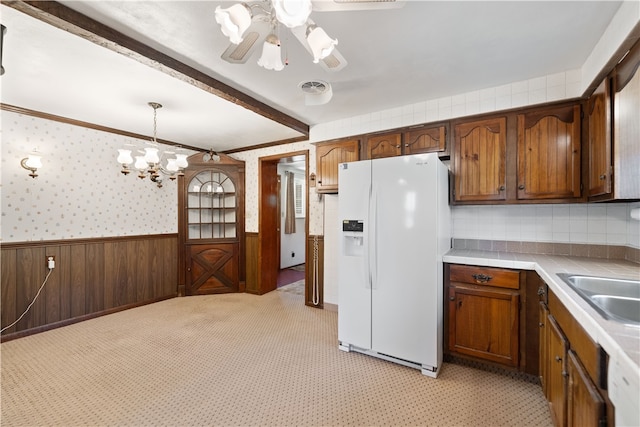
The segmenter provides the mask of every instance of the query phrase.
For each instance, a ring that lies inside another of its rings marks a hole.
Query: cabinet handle
[[[543,327],[544,325],[544,323],[543,322],[539,322],[539,327]]]
[[[544,296],[546,292],[543,286],[541,286],[538,288],[537,295],[540,296]]]
[[[409,147],[409,144],[407,143],[406,142],[405,147]]]
[[[472,276],[478,284],[479,283],[486,283],[492,279],[492,276],[490,276],[482,274],[473,274]]]
[[[322,184],[322,180],[318,180],[318,184]]]
[[[396,148],[399,149],[400,149],[401,145],[396,145]]]
[[[606,174],[603,174],[599,176],[600,181],[601,180],[605,180],[606,178]]]
[[[453,297],[452,295],[450,298],[450,301],[454,301],[455,299],[454,295]]]
[[[525,189],[525,185],[524,184],[521,184],[517,187],[521,190],[524,190]]]
[[[503,191],[505,190],[505,186],[503,185],[501,185],[498,189],[499,191]]]
[[[555,356],[555,361],[560,363],[561,361],[562,363],[562,358],[559,356]]]

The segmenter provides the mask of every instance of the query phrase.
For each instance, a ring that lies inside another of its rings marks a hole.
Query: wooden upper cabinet
[[[367,159],[372,159],[390,157],[402,155],[402,133],[390,133],[392,134],[376,135],[369,136],[366,140],[366,145],[365,147]]]
[[[433,152],[445,152],[447,148],[446,140],[447,136],[447,128],[444,124],[437,126],[424,126],[413,128],[403,133],[404,144],[403,145],[403,153],[406,155]]]
[[[356,161],[360,160],[359,151],[359,139],[351,139],[332,143],[324,143],[316,146],[316,171],[317,177],[316,192],[321,193],[338,193],[338,165],[341,163]]]
[[[506,166],[506,117],[501,117],[457,124],[454,128],[453,167],[455,179],[454,201],[498,201],[505,200]]]
[[[614,72],[613,93],[614,103],[613,114],[614,178],[613,186],[614,198],[618,200],[635,200],[640,199],[640,119],[640,59],[640,41],[638,41],[625,57],[616,67]]]
[[[611,193],[612,189],[612,159],[611,146],[612,142],[611,137],[611,101],[610,86],[611,80],[607,77],[598,87],[589,99],[587,103],[588,131],[589,166],[588,169],[588,197],[597,196]]]
[[[580,174],[581,154],[580,130],[581,126],[580,105],[564,107],[556,107],[543,110],[539,110],[517,115],[518,162],[517,167],[517,199],[562,199],[579,198],[581,194],[581,178]]]

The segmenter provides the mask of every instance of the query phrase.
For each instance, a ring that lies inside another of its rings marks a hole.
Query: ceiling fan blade
[[[344,68],[347,64],[346,59],[338,52],[337,48],[334,48],[331,54],[325,58],[319,61],[319,63],[326,71],[335,72]],[[312,19],[308,19],[307,24],[302,26],[296,27],[290,29],[292,33],[310,54],[313,59],[313,52],[306,39],[306,30],[308,26],[315,24]]]
[[[376,10],[400,8],[404,6],[407,0],[312,0],[313,11],[323,12],[326,11],[338,11],[361,10]]]
[[[346,60],[338,50],[339,49],[335,48],[330,55],[320,61],[319,64],[326,70],[331,72],[335,72],[340,70],[344,68],[347,64]]]
[[[221,58],[229,63],[240,64],[246,63],[253,53],[263,42],[268,34],[270,28],[268,24],[261,19],[256,19],[255,16],[251,25],[244,34],[243,41],[237,45],[232,43],[228,47],[222,54]]]

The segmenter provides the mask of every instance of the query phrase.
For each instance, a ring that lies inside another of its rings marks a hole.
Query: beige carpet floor
[[[1,425],[85,426],[120,425],[181,425],[267,425],[278,426],[343,425],[552,426],[548,408],[538,385],[506,376],[455,364],[445,364],[438,379],[424,377],[419,371],[360,354],[339,352],[337,342],[337,312],[304,307],[303,297],[290,289],[261,296],[237,294],[177,298],[95,319],[1,344]]]

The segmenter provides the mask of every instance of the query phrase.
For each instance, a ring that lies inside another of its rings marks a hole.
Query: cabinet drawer
[[[450,265],[450,281],[479,285],[499,287],[513,289],[519,289],[520,285],[520,271],[488,267],[460,265]]]

